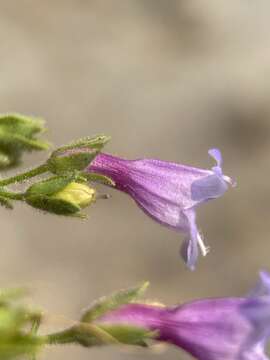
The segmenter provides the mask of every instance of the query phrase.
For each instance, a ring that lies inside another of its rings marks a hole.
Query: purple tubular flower
[[[96,172],[110,177],[116,183],[116,188],[130,195],[144,212],[159,223],[186,234],[186,238],[181,249],[181,254],[190,269],[194,269],[198,253],[198,247],[200,248],[202,255],[206,255],[209,250],[204,244],[196,225],[196,216],[195,209],[200,204],[219,197],[223,195],[228,188],[228,183],[233,185],[232,180],[222,173],[222,157],[219,149],[211,149],[208,154],[216,160],[217,165],[210,170],[201,169],[169,162],[151,159],[126,160],[110,155],[102,153],[98,154],[87,170],[89,172]]]
[[[104,325],[126,325],[142,327],[152,331],[157,331],[156,340],[173,344],[183,349],[199,360],[269,360],[264,351],[265,344],[270,334],[270,275],[264,272],[252,295],[247,297],[239,298],[227,298],[203,299],[173,307],[166,307],[142,304],[128,304],[121,307],[104,315],[97,322]]]

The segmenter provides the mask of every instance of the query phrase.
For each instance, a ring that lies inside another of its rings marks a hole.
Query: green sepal
[[[141,327],[131,326],[128,325],[90,324],[81,323],[77,325],[58,334],[54,339],[55,343],[59,343],[63,344],[68,343],[78,343],[85,347],[89,347],[107,345],[115,345],[124,344],[140,346],[146,347],[148,339],[153,339],[157,334],[157,332],[153,332],[148,330]]]
[[[48,196],[44,195],[31,195],[27,197],[26,198],[26,202],[33,207],[51,213],[58,215],[73,216],[79,212],[81,211],[80,207],[72,203],[59,199],[53,199]],[[79,217],[83,217],[78,215],[77,215]]]
[[[106,312],[111,311],[116,309],[122,305],[127,304],[136,300],[142,296],[150,283],[146,282],[141,285],[137,287],[126,289],[113,294],[111,296],[103,297],[95,302],[92,306],[85,311],[84,312],[81,318],[81,322],[91,322],[97,319],[106,313]]]
[[[80,171],[85,169],[91,162],[95,158],[99,151],[92,149],[86,149],[86,151],[79,152],[75,153],[68,153],[69,149],[65,154],[58,155],[54,152],[47,162],[49,171],[54,174],[59,175],[63,175],[72,173],[76,171]]]
[[[147,340],[152,339],[157,335],[157,333],[152,331],[150,331],[141,327],[130,326],[126,325],[99,325],[102,329],[108,333],[120,343],[124,344],[140,346],[147,347]]]
[[[38,133],[41,133],[47,130],[44,126],[44,120],[36,117],[22,115],[17,113],[10,113],[8,114],[0,114],[0,128],[5,130],[6,132],[13,133],[17,133],[23,135],[27,137],[30,137]]]
[[[73,203],[68,202],[61,199],[55,199],[50,197],[65,188],[68,184],[74,180],[74,177],[57,176],[52,178],[47,179],[34,184],[28,188],[25,194],[25,198],[27,203],[33,207],[55,214],[60,215],[73,215],[77,213],[81,210],[80,207]]]
[[[50,144],[47,142],[37,139],[32,139],[20,134],[15,134],[17,133],[11,134],[2,132],[2,130],[0,127],[0,142],[1,146],[4,150],[12,152],[16,150],[19,151],[23,151],[22,150],[30,152],[36,150],[47,150],[50,148]]]
[[[67,150],[77,149],[84,148],[95,149],[99,151],[109,142],[110,138],[109,136],[103,135],[96,135],[98,136],[90,137],[85,137],[70,143],[70,144],[65,145],[57,149],[54,153],[58,153],[57,152],[61,153]]]
[[[36,136],[45,131],[44,123],[43,120],[33,117],[25,116],[18,114],[2,114],[0,117],[0,168],[5,168],[18,165],[21,157],[24,151],[43,150],[47,150],[50,145],[46,142],[38,139]]]
[[[85,185],[79,185],[85,183],[84,179],[82,179],[78,173],[70,176],[56,176],[36,183],[29,187],[24,195],[26,202],[31,206],[54,214],[77,217],[82,219],[87,218],[85,214],[81,213],[82,208],[89,206],[95,196],[90,193],[86,195],[86,203],[85,205],[80,197],[78,203],[69,197],[68,192],[73,190],[68,188],[76,186],[76,190],[85,187]],[[58,194],[62,191],[67,191],[66,196],[63,194]],[[87,185],[87,188],[91,189]]]
[[[95,173],[82,173],[82,176],[88,181],[97,182],[105,185],[114,187],[115,186],[115,182],[110,178],[104,175],[99,174]]]
[[[77,179],[73,176],[65,177],[67,176],[56,176],[51,178],[35,183],[28,188],[26,192],[26,196],[46,195],[49,196],[54,194],[60,191],[65,187],[71,182]]]
[[[19,145],[26,150],[30,151],[37,150],[47,150],[50,148],[51,144],[47,142],[41,140],[35,139],[30,139],[21,135],[17,134],[13,134],[15,135],[9,135],[9,137],[10,141],[14,141],[15,142]]]
[[[54,338],[58,344],[71,343],[77,343],[85,347],[119,344],[118,340],[116,339],[106,331],[102,329],[99,325],[93,324],[80,323],[64,331],[59,333],[57,337],[54,336]]]
[[[51,155],[47,162],[49,169],[53,174],[62,175],[84,170],[93,160],[110,138],[104,135],[100,135],[92,138],[89,137],[83,138],[69,144],[63,146],[54,151]]]

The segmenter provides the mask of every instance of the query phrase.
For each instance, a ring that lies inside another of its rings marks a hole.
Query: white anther
[[[202,256],[206,256],[209,252],[210,251],[210,247],[209,246],[205,246],[204,241],[203,243],[203,239],[199,233],[197,235],[197,242],[202,254]]]

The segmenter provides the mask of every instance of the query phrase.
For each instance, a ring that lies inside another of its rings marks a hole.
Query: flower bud
[[[60,215],[73,216],[83,216],[79,211],[96,201],[96,190],[83,183],[77,182],[67,177],[55,177],[32,185],[27,191],[25,195],[26,202],[33,207],[52,213]]]
[[[82,183],[70,182],[65,188],[54,195],[53,194],[52,198],[62,200],[71,203],[75,204],[81,208],[82,209],[86,207],[95,201],[95,196],[96,192],[95,189],[91,188],[87,185]]]
[[[4,115],[0,115],[0,168],[4,168],[10,166],[15,165],[19,162],[22,155],[25,151],[41,150],[45,150],[49,147],[48,143],[42,141],[36,138],[37,135],[45,130],[42,120],[35,118],[21,115],[17,114],[6,114]]]

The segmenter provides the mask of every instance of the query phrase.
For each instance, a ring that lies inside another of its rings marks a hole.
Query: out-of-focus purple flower
[[[265,344],[270,334],[270,276],[265,272],[261,274],[261,279],[251,296],[240,298],[221,298],[200,300],[173,307],[166,307],[142,304],[137,303],[125,305],[104,315],[96,321],[102,325],[114,324],[136,326],[157,332],[156,340],[173,344],[183,349],[199,360],[269,360],[264,351]]]
[[[98,154],[87,170],[89,172],[96,172],[110,177],[116,183],[116,188],[129,194],[136,202],[143,211],[159,223],[187,234],[181,249],[181,253],[186,263],[190,269],[194,269],[195,264],[198,254],[198,245],[204,257],[209,249],[204,245],[203,240],[196,226],[196,216],[195,209],[200,204],[219,197],[223,195],[232,181],[228,176],[223,175],[222,170],[222,157],[219,149],[211,149],[208,154],[216,160],[217,164],[210,170],[201,169],[169,162],[151,159],[126,160],[110,155],[102,153]]]

